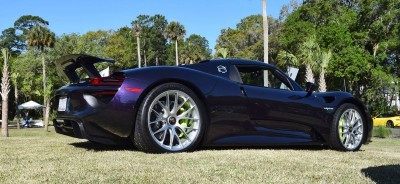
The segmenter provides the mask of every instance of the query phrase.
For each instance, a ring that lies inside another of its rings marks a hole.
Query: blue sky
[[[3,1],[0,13],[0,31],[13,26],[14,21],[23,15],[35,15],[41,17],[49,22],[49,28],[59,36],[65,33],[78,33],[83,34],[89,31],[117,29],[124,26],[131,26],[131,21],[135,19],[138,15],[145,14],[149,15],[160,14],[164,15],[168,21],[177,21],[184,25],[187,31],[187,36],[191,34],[198,34],[206,38],[210,44],[210,48],[214,49],[215,42],[219,35],[221,29],[230,27],[234,29],[236,25],[244,17],[255,14],[262,14],[262,0],[112,0],[70,0],[66,1],[58,0],[13,0],[11,1]],[[280,10],[283,5],[288,4],[291,0],[267,0],[267,14],[278,18]]]

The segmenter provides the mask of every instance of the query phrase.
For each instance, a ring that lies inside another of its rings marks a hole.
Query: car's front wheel
[[[134,133],[133,141],[136,147],[142,151],[156,153],[189,151],[194,149],[200,142],[205,129],[204,105],[193,91],[184,85],[176,83],[168,83],[156,87],[148,94],[138,110],[136,121],[136,125]]]
[[[336,150],[345,151],[355,151],[359,150],[364,140],[366,135],[366,131],[367,127],[365,125],[365,119],[362,114],[358,107],[353,104],[347,103],[340,106],[335,113],[333,119],[330,135],[330,146]]]
[[[388,122],[387,120],[386,127],[390,128],[394,128],[394,126],[393,122],[389,120]]]

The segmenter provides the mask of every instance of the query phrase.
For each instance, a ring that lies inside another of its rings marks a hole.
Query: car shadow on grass
[[[246,150],[250,149],[263,150],[308,150],[312,151],[315,150],[315,151],[324,150],[330,149],[329,146],[323,145],[278,145],[274,146],[209,146],[199,147],[201,148],[197,149],[198,151],[205,150]]]
[[[390,183],[396,184],[400,183],[400,165],[384,165],[382,166],[370,167],[362,169],[361,171],[364,175],[372,180],[378,184],[392,184]]]
[[[72,143],[70,145],[74,146],[74,147],[86,149],[88,151],[95,151],[93,152],[102,151],[120,151],[124,150],[133,151],[137,151],[137,148],[130,144],[112,145],[107,145],[93,142],[87,141],[86,142],[82,142]]]
[[[278,146],[201,146],[194,150],[195,152],[197,151],[216,150],[251,150],[249,149],[256,150],[307,150],[314,151],[325,150],[330,149],[329,146],[319,145],[280,145]],[[71,143],[70,145],[74,146],[74,147],[86,149],[88,151],[95,151],[93,152],[102,151],[119,151],[123,150],[132,151],[139,151],[136,147],[131,144],[125,143],[127,144],[113,145],[107,145],[89,141],[85,141],[87,142],[79,142]]]

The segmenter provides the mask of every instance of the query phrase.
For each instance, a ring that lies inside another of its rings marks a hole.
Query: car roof
[[[276,66],[259,61],[243,59],[229,58],[226,58],[222,59],[214,59],[202,61],[196,64],[186,65],[182,66],[184,67],[196,69],[215,75],[231,80],[233,78],[228,74],[232,73],[228,71],[231,70],[231,66],[239,65],[256,66],[272,68],[272,69],[279,70],[281,74],[284,74],[291,82],[295,90],[303,90],[296,82],[289,77],[288,78],[287,74],[278,68]],[[218,72],[217,68],[219,67],[217,66],[225,67],[227,67],[226,68],[228,72]],[[233,80],[234,81],[240,81],[238,80]]]
[[[400,116],[400,115],[392,113],[383,113],[379,115],[391,117],[392,116]]]
[[[232,58],[227,58],[221,59],[221,58],[219,59],[214,59],[202,61],[200,63],[208,62],[219,63],[228,63],[232,65],[252,65],[267,66],[275,68],[277,68],[273,65],[271,65],[260,61],[244,59]]]

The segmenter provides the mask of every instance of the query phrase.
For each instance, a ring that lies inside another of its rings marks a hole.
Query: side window
[[[254,86],[272,88],[277,89],[288,90],[292,90],[292,88],[287,78],[275,70],[271,69],[264,68],[251,66],[237,66],[241,79],[245,85],[249,85]],[[267,74],[268,78],[267,82],[265,84],[264,81],[264,74]]]

